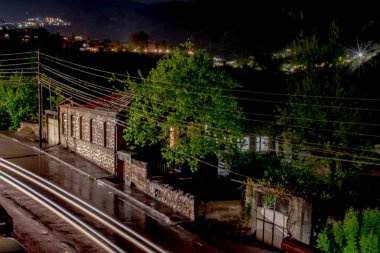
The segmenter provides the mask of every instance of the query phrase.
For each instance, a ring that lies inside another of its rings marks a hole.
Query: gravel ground
[[[104,252],[99,250],[93,242],[86,238],[64,221],[59,218],[51,211],[41,206],[35,201],[24,194],[12,188],[3,181],[0,180],[0,205],[4,207],[10,216],[12,216],[14,225],[13,230],[13,235],[24,247],[30,253],[56,253],[91,252]]]

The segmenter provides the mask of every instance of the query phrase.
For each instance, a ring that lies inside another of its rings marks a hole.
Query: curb
[[[27,144],[15,138],[9,137],[11,139],[25,146],[30,147],[35,150],[60,162],[67,166],[76,171],[80,174],[88,177],[89,178],[94,178],[97,184],[106,187],[114,192],[114,193],[124,197],[129,201],[128,203],[156,220],[160,222],[163,221],[167,224],[172,226],[177,225],[181,223],[181,221],[186,222],[181,219],[180,221],[172,221],[170,217],[162,213],[148,205],[138,200],[130,195],[119,190],[115,188],[115,184],[106,181],[105,177],[99,178],[94,177],[90,174],[83,171],[69,163],[43,150],[33,146]],[[112,175],[109,176],[112,177]]]
[[[107,179],[99,179],[97,180],[96,180],[98,184],[103,186],[106,187],[111,190],[115,193],[121,196],[126,198],[129,202],[127,203],[130,204],[136,208],[142,211],[151,217],[157,220],[158,221],[163,221],[167,224],[172,226],[180,223],[182,222],[175,222],[170,219],[170,217],[160,212],[148,205],[143,202],[140,201],[130,195],[119,190],[115,188],[113,184],[105,181]]]

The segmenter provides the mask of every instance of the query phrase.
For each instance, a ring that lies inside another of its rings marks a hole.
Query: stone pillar
[[[300,241],[304,243],[309,244],[310,243],[311,231],[312,206],[311,201],[307,200],[297,197],[293,197],[289,204],[291,210],[289,214],[288,225],[288,229],[291,236]]]

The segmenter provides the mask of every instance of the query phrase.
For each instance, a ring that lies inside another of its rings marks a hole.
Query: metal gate
[[[289,235],[287,228],[287,223],[289,215],[289,200],[280,198],[278,196],[265,193],[261,192],[257,192],[256,228],[256,239],[274,247],[281,249],[281,243],[284,238]]]

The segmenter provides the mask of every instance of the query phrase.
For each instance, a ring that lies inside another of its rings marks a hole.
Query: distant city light
[[[34,18],[30,18],[25,21],[21,21],[10,23],[10,24],[15,26],[19,28],[31,28],[49,26],[69,26],[72,24],[69,22],[67,22],[60,18],[54,17],[47,17],[41,18],[38,17]]]

